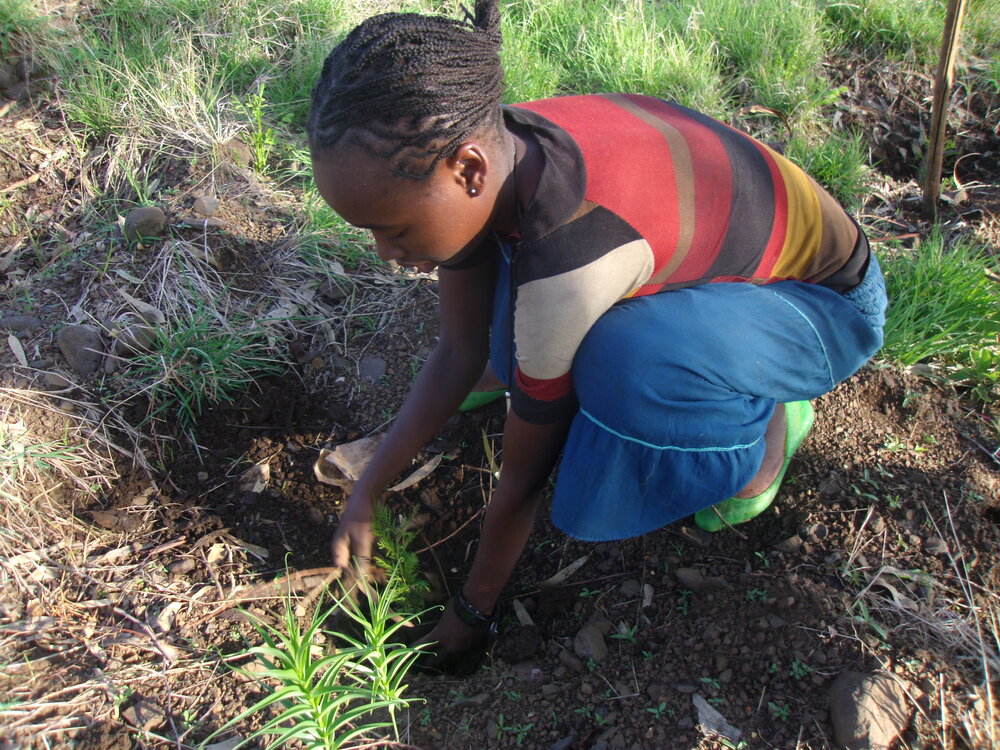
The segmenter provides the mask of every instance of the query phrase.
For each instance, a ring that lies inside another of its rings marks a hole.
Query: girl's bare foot
[[[784,462],[787,425],[784,404],[778,403],[765,432],[766,452],[760,468],[757,473],[750,481],[735,497],[742,498],[754,497],[765,491],[772,483],[777,476]]]

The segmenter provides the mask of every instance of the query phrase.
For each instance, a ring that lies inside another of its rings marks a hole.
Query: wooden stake
[[[961,30],[962,21],[968,0],[948,0],[948,6],[935,81],[932,109],[932,122],[925,167],[923,194],[923,213],[930,218],[936,216],[940,190],[941,175],[947,119],[947,104],[952,87],[954,66]]]

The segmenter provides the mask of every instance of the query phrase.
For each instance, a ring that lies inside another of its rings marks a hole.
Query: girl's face
[[[426,180],[416,181],[392,174],[386,159],[370,154],[358,145],[342,141],[334,149],[314,152],[312,161],[315,184],[324,200],[350,224],[371,230],[380,258],[427,273],[442,263],[457,262],[477,247],[493,227],[499,187],[504,180],[491,171],[486,147],[476,143],[463,143],[452,157],[441,161]]]

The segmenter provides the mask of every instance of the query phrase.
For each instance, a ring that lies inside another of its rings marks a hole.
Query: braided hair
[[[326,58],[320,78],[313,89],[307,131],[311,148],[315,151],[333,149],[349,129],[357,129],[349,136],[368,152],[389,159],[393,172],[416,181],[427,178],[441,160],[451,155],[462,141],[481,128],[501,128],[500,100],[503,90],[503,73],[500,61],[501,30],[497,0],[476,0],[473,13],[464,8],[464,20],[405,13],[384,13],[367,19],[348,34]]]

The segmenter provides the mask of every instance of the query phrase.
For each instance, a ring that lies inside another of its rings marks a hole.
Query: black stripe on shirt
[[[557,275],[583,267],[621,246],[643,238],[634,228],[614,213],[603,207],[598,207],[557,229],[537,243],[525,243],[517,260],[517,274],[516,281],[519,286],[528,282]]]

